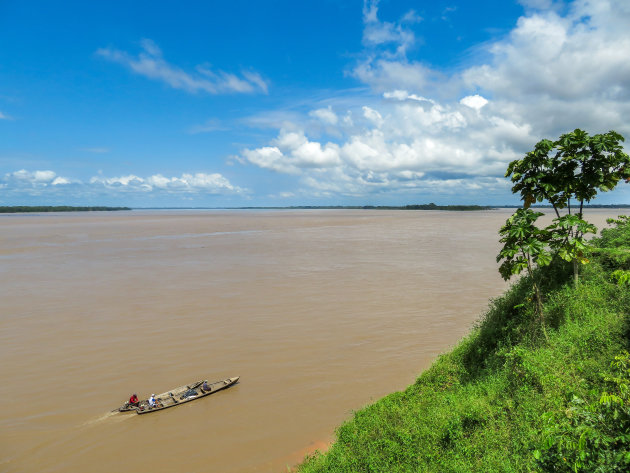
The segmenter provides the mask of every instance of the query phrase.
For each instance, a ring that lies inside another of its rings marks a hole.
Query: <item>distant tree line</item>
[[[489,210],[496,207],[489,206],[469,205],[437,205],[433,202],[428,204],[417,204],[401,206],[372,206],[368,205],[364,206],[301,206],[279,207],[241,207],[238,209],[348,209],[352,210],[357,209],[396,210],[439,210],[462,211]]]
[[[430,203],[428,204],[420,204],[408,205],[402,208],[409,210],[444,210],[461,211],[465,211],[488,210],[494,208],[490,206],[468,205],[447,205],[445,206],[437,205],[434,203]]]
[[[118,207],[96,206],[83,207],[69,206],[0,206],[0,213],[24,213],[31,212],[29,213],[38,212],[67,212],[90,211],[107,211],[130,210],[132,209],[128,207]]]

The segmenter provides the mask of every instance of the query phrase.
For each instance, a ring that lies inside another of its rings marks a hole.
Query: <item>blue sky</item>
[[[517,204],[503,175],[507,164],[527,152],[541,138],[554,138],[579,126],[593,134],[613,129],[630,138],[630,7],[626,0],[425,1],[362,0],[187,2],[57,2],[0,0],[0,205],[66,205],[194,206],[389,205],[434,202],[438,203]],[[602,194],[594,203],[630,203],[630,185],[623,185],[613,192]]]

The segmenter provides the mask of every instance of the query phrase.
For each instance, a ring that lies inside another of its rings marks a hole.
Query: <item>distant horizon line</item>
[[[284,206],[246,206],[232,207],[222,206],[212,207],[208,206],[186,207],[168,207],[164,206],[142,207],[129,207],[133,210],[241,210],[264,209],[408,209],[413,210],[414,207],[425,207],[431,204],[406,204],[404,205],[306,205]],[[494,205],[462,204],[448,204],[442,205],[436,204],[435,207],[476,207],[489,209],[496,208],[519,208],[523,206],[514,204]],[[630,204],[591,204],[589,205],[584,205],[583,208],[630,208]],[[553,208],[553,205],[533,205],[529,208]]]
[[[476,211],[506,208],[519,208],[523,206],[514,204],[490,205],[466,204],[454,204],[440,205],[433,203],[427,204],[381,205],[304,205],[282,206],[153,206],[146,207],[122,206],[106,206],[102,205],[96,206],[48,205],[0,205],[0,213],[6,213],[72,211],[111,211],[138,210],[319,210],[341,210],[345,209],[350,210],[431,210]],[[595,209],[599,208],[614,209],[630,209],[630,204],[584,204],[583,209]],[[530,207],[542,209],[553,208],[551,204],[538,204]]]
[[[214,209],[219,210],[225,209],[229,210],[246,209],[314,209],[320,208],[341,209],[345,208],[354,209],[366,209],[389,208],[409,208],[419,206],[426,206],[429,204],[406,204],[404,205],[304,205],[282,206],[220,206],[212,207],[208,206],[186,207],[164,207],[160,206],[146,207],[129,207],[132,209],[141,209],[145,210],[158,209],[206,209],[210,210]],[[469,204],[455,204],[437,205],[436,203],[435,207],[454,207],[459,206],[491,208],[494,207],[504,207],[504,206]]]

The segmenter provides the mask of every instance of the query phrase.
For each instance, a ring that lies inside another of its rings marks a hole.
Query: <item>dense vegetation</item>
[[[559,259],[550,265],[536,270],[542,294],[548,340],[542,336],[532,299],[533,294],[528,274],[522,278],[503,296],[495,300],[472,333],[451,352],[442,356],[405,391],[392,394],[358,412],[337,430],[337,439],[328,452],[311,456],[299,467],[300,472],[431,472],[630,471],[630,359],[626,351],[630,348],[630,286],[618,275],[630,270],[630,219],[621,218],[595,240],[579,284],[573,285],[571,264]]]
[[[108,211],[131,210],[129,207],[117,207],[95,206],[86,207],[66,206],[0,206],[0,213],[29,213],[38,212],[36,213],[45,212],[65,212],[88,211]]]

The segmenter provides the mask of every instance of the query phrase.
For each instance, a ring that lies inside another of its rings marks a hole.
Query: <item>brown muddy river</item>
[[[388,393],[405,388],[439,355],[465,335],[489,302],[507,287],[497,274],[498,229],[512,211],[465,212],[312,210],[308,211],[146,211],[0,216],[0,471],[13,472],[283,472],[310,451],[322,447],[333,438],[334,429],[356,409]],[[136,391],[141,398],[205,377],[211,381],[240,375],[241,383],[209,397],[147,416],[109,412]],[[588,217],[601,227],[605,219],[622,211],[591,210]]]

